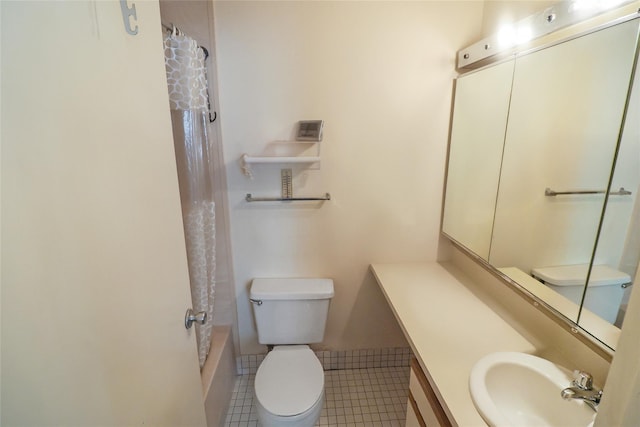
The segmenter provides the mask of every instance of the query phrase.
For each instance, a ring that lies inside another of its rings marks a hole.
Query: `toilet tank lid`
[[[324,278],[255,278],[252,282],[250,292],[251,299],[266,300],[285,300],[308,299],[325,299],[332,298],[334,294],[333,280]]]
[[[577,265],[570,265],[535,268],[531,272],[534,277],[544,280],[546,283],[557,286],[584,286],[589,266],[588,264],[581,264]],[[598,286],[621,285],[631,283],[631,277],[627,274],[614,269],[606,265],[594,265],[592,269],[589,286]]]

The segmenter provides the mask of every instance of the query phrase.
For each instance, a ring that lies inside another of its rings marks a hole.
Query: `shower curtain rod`
[[[175,28],[176,31],[177,29],[177,33],[186,36],[187,34],[183,31],[173,24],[169,25],[166,24],[161,22],[161,25],[164,30],[168,32],[173,33]],[[205,56],[205,60],[208,59],[209,55],[208,49],[203,46],[199,45],[197,46],[201,49],[202,49]]]

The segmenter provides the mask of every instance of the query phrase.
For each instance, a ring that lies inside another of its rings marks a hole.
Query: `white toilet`
[[[289,426],[311,427],[318,421],[323,404],[324,392],[324,374],[322,366],[315,354],[306,344],[322,342],[330,300],[334,294],[333,281],[329,279],[288,278],[282,279],[255,279],[251,282],[250,297],[254,310],[259,343],[275,346],[266,356],[257,371],[255,379],[255,393],[259,423],[264,427]]]

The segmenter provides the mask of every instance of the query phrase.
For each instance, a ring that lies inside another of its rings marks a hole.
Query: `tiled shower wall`
[[[409,366],[412,353],[410,347],[400,347],[396,348],[368,349],[339,351],[314,351],[322,365],[324,370],[361,369],[387,367],[402,367]],[[255,355],[243,355],[236,358],[237,370],[239,375],[255,374],[258,367],[266,355],[264,354],[257,354]]]

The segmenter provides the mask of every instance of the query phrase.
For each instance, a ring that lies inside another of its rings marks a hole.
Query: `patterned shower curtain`
[[[206,311],[208,319],[205,325],[195,324],[200,365],[202,368],[210,346],[211,338],[216,266],[215,253],[215,208],[213,196],[213,167],[212,150],[208,138],[208,105],[207,84],[204,53],[193,39],[180,33],[174,26],[173,32],[167,35],[164,40],[166,69],[169,91],[171,115],[178,172],[193,308],[195,312]]]

